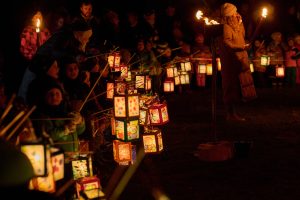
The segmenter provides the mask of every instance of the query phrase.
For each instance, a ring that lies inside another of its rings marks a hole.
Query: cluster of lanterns
[[[136,143],[141,140],[143,144],[143,149],[145,154],[160,153],[163,149],[162,133],[158,126],[163,125],[169,122],[167,106],[165,102],[161,103],[157,95],[151,95],[152,85],[152,81],[150,76],[146,74],[140,73],[133,74],[127,69],[127,73],[123,75],[121,74],[120,78],[111,82],[107,82],[107,99],[113,100],[113,115],[111,119],[112,134],[117,138],[113,142],[113,150],[114,160],[121,165],[129,165],[135,163],[136,159],[137,148],[139,147]],[[109,60],[114,60],[110,66],[112,72],[118,71],[119,63],[114,62],[121,59],[112,58],[120,55],[116,53],[109,56]],[[166,91],[174,91],[174,81],[170,79],[163,84]],[[167,72],[170,74],[177,74],[177,68],[174,67]],[[184,67],[192,69],[191,66],[186,65]]]

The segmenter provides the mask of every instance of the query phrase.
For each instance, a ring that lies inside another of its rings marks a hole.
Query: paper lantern
[[[132,120],[126,120],[128,119],[121,120],[115,119],[115,134],[117,139],[125,141],[130,141],[134,140],[139,139],[139,121],[138,119]]]
[[[147,130],[143,135],[143,140],[144,152],[147,154],[156,153],[160,153],[163,149],[163,144],[161,131],[158,129],[154,129],[150,130]]]
[[[148,108],[143,107],[139,109],[141,110],[140,111],[139,124],[142,126],[150,125],[150,117]]]
[[[180,85],[180,76],[176,76],[174,77],[175,83],[175,85]]]
[[[174,92],[174,80],[172,79],[166,79],[164,82],[163,86],[164,92]]]
[[[131,81],[132,79],[132,72],[128,70],[127,75],[127,77],[125,77],[126,82],[127,81]]]
[[[112,135],[115,135],[115,118],[113,117],[111,117],[111,129]]]
[[[181,72],[179,76],[180,80],[180,83],[181,85],[190,84],[190,80],[189,75],[187,72]]]
[[[40,177],[32,178],[29,183],[29,189],[32,190],[36,190],[46,192],[53,193],[56,191],[55,182],[54,178],[52,165],[51,160],[51,154],[50,149],[48,146],[46,150],[47,170],[48,174],[46,176],[42,177]]]
[[[138,118],[139,116],[139,98],[138,94],[129,94],[131,95],[125,94],[127,95],[115,95],[114,98],[114,117],[117,118],[130,118],[134,117]]]
[[[261,58],[261,64],[262,66],[266,66],[270,65],[270,56],[266,55],[262,55]]]
[[[128,67],[126,65],[122,64],[121,66],[120,64],[120,70],[121,72],[120,77],[125,78],[129,77],[128,76]]]
[[[197,69],[197,74],[206,74],[206,64],[198,64]]]
[[[135,85],[136,89],[141,89],[147,91],[151,90],[152,86],[151,82],[151,78],[147,75],[136,75],[135,80],[136,78]]]
[[[105,196],[101,189],[102,189],[99,178],[95,176],[90,176],[92,177],[85,177],[81,179],[76,181],[76,186],[77,196],[79,200],[84,199],[85,199],[82,194],[82,193],[90,199],[100,198]]]
[[[213,73],[213,68],[211,63],[210,63],[206,65],[206,74],[208,75],[212,75]]]
[[[172,78],[176,76],[178,76],[178,74],[177,67],[174,67],[172,64],[171,66],[166,68],[167,76],[168,78]]]
[[[254,71],[254,67],[253,63],[250,63],[250,72],[253,73]]]
[[[114,94],[124,95],[126,92],[127,87],[127,83],[123,81],[117,80],[116,79],[114,86],[115,84],[115,89]]]
[[[160,104],[154,104],[149,107],[150,121],[152,126],[153,125],[162,125],[167,123],[168,121],[169,123],[169,118],[168,114],[167,105],[164,103]]]
[[[217,66],[218,71],[221,71],[221,62],[220,58],[216,58]]]
[[[281,66],[277,65],[276,68],[276,77],[281,78],[285,76],[285,69],[283,65],[279,65]]]
[[[55,182],[56,181],[60,180],[64,178],[64,154],[63,150],[55,147],[51,147],[50,152],[51,150],[51,159],[53,174]]]
[[[206,74],[201,74],[203,73],[199,74],[196,74],[196,80],[197,86],[201,87],[205,87],[206,83]]]
[[[131,142],[123,142],[118,140],[114,140],[113,143],[113,150],[114,160],[119,163],[120,162],[128,162],[132,160],[132,147]]]
[[[47,147],[45,144],[41,143],[24,143],[22,144],[21,145],[21,150],[29,159],[32,165],[34,170],[35,176],[47,176],[48,172],[47,171],[47,156],[46,158]]]
[[[108,99],[113,99],[114,93],[114,83],[112,82],[107,82],[107,88],[106,86],[107,90],[106,97]]]
[[[187,72],[192,70],[192,67],[191,62],[182,62],[181,61],[180,66],[181,71]]]
[[[108,55],[108,64],[112,72],[119,72],[121,70],[120,67],[120,63],[121,57],[119,52],[114,52],[116,53],[112,53]]]
[[[81,178],[90,176],[91,172],[90,169],[89,158],[87,157],[79,157],[78,159],[74,160],[71,161],[72,167],[73,179],[76,180]]]
[[[137,155],[136,149],[136,145],[131,145],[132,154],[131,159],[131,161],[128,161],[118,162],[119,165],[123,165],[127,166],[131,164],[134,164],[136,161],[136,153]]]

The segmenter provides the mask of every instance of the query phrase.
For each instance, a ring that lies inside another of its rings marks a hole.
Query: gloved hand
[[[70,113],[69,112],[69,117],[70,117],[72,118],[71,123],[75,124],[76,125],[81,124],[83,122],[83,118],[81,114],[79,113],[81,112],[74,111]]]

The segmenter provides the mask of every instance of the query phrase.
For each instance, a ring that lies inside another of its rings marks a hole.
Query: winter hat
[[[49,69],[53,64],[56,60],[53,56],[49,55],[36,54],[33,58],[29,66],[29,70],[36,74],[46,74]]]
[[[221,15],[224,17],[226,17],[234,15],[237,11],[237,10],[236,6],[230,3],[224,3],[221,8]]]

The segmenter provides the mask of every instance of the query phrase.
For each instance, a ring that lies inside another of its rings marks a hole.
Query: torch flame
[[[263,8],[262,11],[262,17],[265,18],[267,17],[267,12],[268,12],[267,8]]]
[[[199,21],[202,17],[203,15],[203,12],[200,10],[199,9],[196,13],[196,17]]]
[[[36,32],[40,32],[40,25],[41,23],[39,18],[38,17],[36,24]]]

